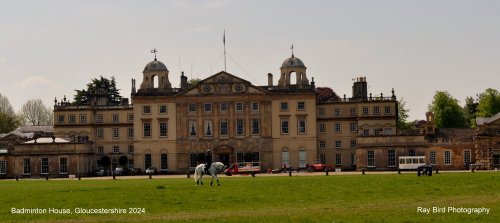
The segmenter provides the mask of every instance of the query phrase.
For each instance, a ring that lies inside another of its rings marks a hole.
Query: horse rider
[[[205,155],[205,171],[208,175],[208,171],[211,165],[212,161],[212,154],[210,150],[207,150],[207,151]]]

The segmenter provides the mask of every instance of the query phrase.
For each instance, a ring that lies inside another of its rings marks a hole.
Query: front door
[[[227,153],[223,153],[219,154],[219,161],[223,163],[224,165],[229,166],[229,154]]]

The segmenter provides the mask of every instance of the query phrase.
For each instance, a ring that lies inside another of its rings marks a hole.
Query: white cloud
[[[59,86],[53,82],[46,78],[41,76],[30,76],[21,81],[16,82],[14,85],[15,88],[27,88],[42,87],[55,88],[59,88]]]
[[[189,32],[199,33],[204,32],[208,32],[212,30],[212,28],[208,26],[196,26],[198,27],[187,28],[186,31]]]

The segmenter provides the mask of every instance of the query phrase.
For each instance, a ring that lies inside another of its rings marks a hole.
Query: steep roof
[[[17,130],[24,133],[42,132],[50,132],[48,133],[54,132],[54,127],[52,126],[21,126],[16,129]]]
[[[484,117],[476,118],[476,123],[478,126],[481,125],[489,124],[495,121],[500,120],[500,112],[495,115],[491,117],[487,118]]]
[[[8,133],[2,134],[0,134],[0,139],[5,138],[9,136],[14,136],[25,139],[31,139],[36,135],[34,134],[43,135],[52,135],[54,131],[54,130],[53,126],[21,126],[16,129]],[[49,134],[44,134],[44,133],[48,133]]]

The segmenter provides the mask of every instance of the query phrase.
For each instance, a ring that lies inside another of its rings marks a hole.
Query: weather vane
[[[156,53],[158,52],[155,47],[152,51],[151,49],[151,53],[154,53],[155,57],[155,62],[157,60],[156,57]]]

